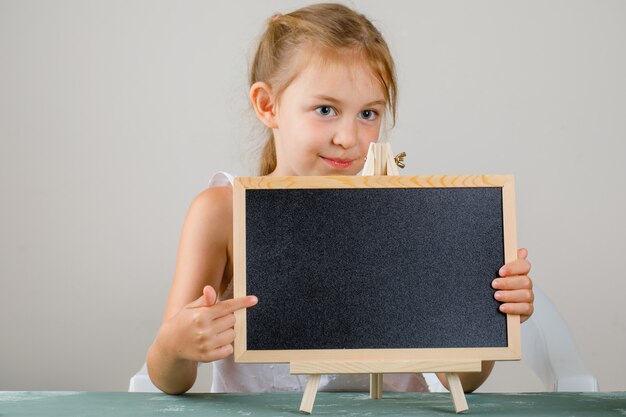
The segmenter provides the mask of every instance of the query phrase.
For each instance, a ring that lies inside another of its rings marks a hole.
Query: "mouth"
[[[334,168],[340,169],[344,169],[348,168],[352,166],[354,162],[354,160],[350,159],[338,159],[328,158],[321,156],[320,157],[325,163]]]

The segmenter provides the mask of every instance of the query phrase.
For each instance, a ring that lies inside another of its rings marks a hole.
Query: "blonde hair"
[[[250,69],[249,85],[262,81],[270,85],[277,101],[282,93],[297,76],[298,70],[292,63],[296,54],[304,44],[318,47],[315,51],[325,54],[327,58],[336,58],[347,52],[357,54],[368,63],[374,75],[382,87],[388,109],[395,124],[396,112],[397,90],[394,64],[388,47],[380,32],[376,28],[366,17],[343,5],[327,3],[308,6],[288,14],[272,16],[268,21],[267,28],[261,38]],[[268,175],[276,169],[276,150],[272,131],[268,129],[268,138],[262,150],[260,165],[260,175]]]

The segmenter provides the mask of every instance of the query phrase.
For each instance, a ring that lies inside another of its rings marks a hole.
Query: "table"
[[[148,416],[221,416],[303,416],[298,410],[302,393],[224,394],[188,394],[180,396],[172,396],[160,393],[68,392],[0,392],[0,416],[61,416],[68,417],[113,416],[118,417],[131,416],[135,417]],[[533,393],[511,394],[466,394],[470,410],[464,414],[470,416],[565,416],[571,417],[584,416],[626,416],[626,392],[602,392],[598,393]],[[385,393],[383,400],[370,400],[368,393],[336,393],[318,392],[312,416],[456,416],[449,393]]]

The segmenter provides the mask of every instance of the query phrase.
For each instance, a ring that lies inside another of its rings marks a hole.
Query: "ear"
[[[277,128],[278,126],[276,118],[276,108],[277,108],[274,96],[271,88],[266,82],[255,82],[250,89],[250,99],[253,107],[258,118],[270,129]]]

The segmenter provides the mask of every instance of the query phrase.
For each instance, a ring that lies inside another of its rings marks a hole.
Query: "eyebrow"
[[[326,101],[336,104],[341,104],[343,103],[339,100],[330,96],[322,95],[316,95],[312,97],[319,100]],[[379,100],[376,100],[365,104],[364,107],[367,107],[375,105],[379,105],[384,106],[386,105],[386,101],[383,99]]]

